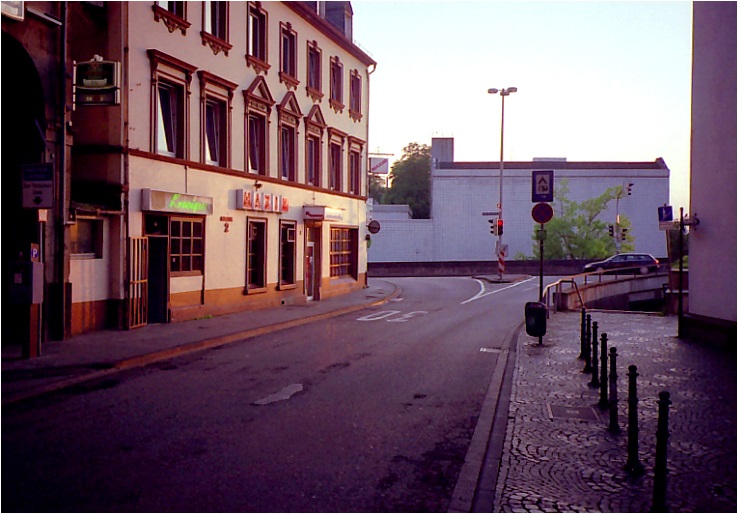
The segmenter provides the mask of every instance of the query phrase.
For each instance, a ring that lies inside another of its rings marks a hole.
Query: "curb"
[[[266,334],[334,317],[364,309],[385,304],[400,294],[399,288],[395,287],[394,291],[382,299],[346,307],[332,311],[278,323],[266,326],[184,344],[163,350],[128,358],[113,362],[111,368],[87,373],[48,384],[13,393],[2,399],[1,406],[9,405],[65,389],[85,382],[94,380],[137,367],[141,367],[164,360],[222,346]]]

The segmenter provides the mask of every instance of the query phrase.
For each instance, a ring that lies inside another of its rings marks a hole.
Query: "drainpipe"
[[[60,340],[64,340],[68,336],[67,325],[67,318],[69,310],[67,299],[67,285],[69,277],[68,268],[68,257],[66,245],[66,226],[68,213],[66,195],[67,197],[67,181],[69,177],[67,166],[67,124],[68,120],[67,111],[67,96],[68,92],[67,81],[68,70],[67,65],[68,50],[67,46],[68,28],[68,3],[64,0],[61,4],[61,15],[62,29],[60,33],[60,98],[59,115],[61,124],[60,128],[59,175],[60,175],[56,227],[57,249],[56,253],[57,263],[57,278],[59,282],[58,293],[60,317],[57,335]]]

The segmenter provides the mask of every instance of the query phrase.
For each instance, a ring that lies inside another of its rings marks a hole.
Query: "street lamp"
[[[504,162],[503,154],[504,144],[504,113],[505,97],[517,91],[517,87],[507,87],[509,88],[502,89],[492,88],[488,89],[488,94],[500,94],[502,100],[501,115],[500,148],[499,173],[499,204],[498,202],[499,219],[503,221],[503,184]],[[501,249],[502,243],[502,234],[499,234],[497,244],[498,254]],[[502,279],[504,265],[500,265],[498,268],[500,279]]]

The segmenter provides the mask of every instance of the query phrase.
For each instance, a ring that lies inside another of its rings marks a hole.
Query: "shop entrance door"
[[[164,236],[149,236],[148,291],[148,323],[166,323],[169,321],[168,316],[169,281],[168,276],[168,237]]]
[[[315,294],[315,260],[314,256],[315,244],[314,242],[309,241],[306,243],[305,256],[305,293],[308,301],[314,300]]]

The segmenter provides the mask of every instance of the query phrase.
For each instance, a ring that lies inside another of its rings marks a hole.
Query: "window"
[[[245,121],[246,153],[246,172],[269,176],[269,117],[274,103],[265,80],[263,76],[258,76],[243,94],[246,105]]]
[[[282,221],[280,224],[280,287],[289,286],[295,286],[296,268],[295,270],[296,256],[296,226],[295,222]]]
[[[202,275],[204,268],[204,219],[200,218],[172,217],[170,221],[170,268],[172,275]]]
[[[281,155],[280,162],[281,176],[282,180],[295,181],[295,142],[296,136],[294,127],[288,126],[281,126],[281,138],[280,142],[281,148]]]
[[[181,86],[164,81],[160,81],[157,88],[157,98],[158,102],[157,117],[156,148],[157,153],[174,157],[184,158],[184,94]]]
[[[318,46],[316,41],[309,41],[307,44],[307,94],[315,101],[319,101],[323,98],[322,87],[322,68],[321,64],[322,56],[321,50]]]
[[[247,292],[266,288],[266,220],[259,220],[249,219],[247,225]]]
[[[297,149],[297,137],[299,120],[302,116],[294,92],[289,91],[277,108],[279,115],[279,143],[280,147],[279,162],[280,176],[283,180],[296,181]]]
[[[297,34],[291,27],[290,23],[280,24],[281,34],[281,44],[280,49],[281,53],[280,66],[280,81],[284,82],[289,88],[296,88],[299,83],[297,76]]]
[[[266,121],[264,116],[257,113],[249,113],[248,118],[248,171],[262,175],[266,175],[266,148],[265,144],[266,140]]]
[[[361,105],[362,82],[358,70],[352,70],[350,76],[350,87],[349,110],[349,115],[354,121],[358,121],[362,118]]]
[[[360,169],[361,155],[357,150],[352,149],[349,154],[349,193],[360,194]]]
[[[75,259],[99,259],[103,257],[103,219],[83,218],[78,217],[76,223],[70,225],[70,252]]]
[[[208,44],[215,55],[223,51],[224,55],[228,55],[228,51],[233,47],[228,42],[228,29],[229,25],[228,16],[228,2],[224,1],[205,0],[203,3],[203,29],[201,33],[203,44]]]
[[[341,189],[341,179],[342,169],[341,162],[342,152],[341,145],[333,142],[331,142],[330,147],[330,189],[340,191]]]
[[[314,135],[308,135],[306,143],[306,184],[314,186],[320,186],[320,149],[321,147],[320,138]]]
[[[201,147],[202,163],[225,167],[230,166],[230,149],[231,145],[230,136],[230,114],[232,97],[237,84],[232,83],[203,70],[199,70],[198,75],[200,79],[201,109],[202,114],[201,123],[202,128]]]
[[[180,30],[182,35],[186,35],[186,30],[190,27],[190,23],[186,21],[186,2],[182,1],[156,1],[152,7],[155,21],[162,21],[171,34],[176,30]]]
[[[334,228],[332,227],[330,231],[330,274],[331,278],[337,278],[348,277],[357,279],[358,257],[357,245],[358,239],[358,230],[349,228]]]
[[[248,10],[247,56],[246,54],[247,64],[253,67],[257,73],[266,73],[270,67],[268,63],[267,44],[267,13],[261,8],[260,3],[250,2]]]
[[[176,58],[172,57],[157,50],[148,50],[152,71],[152,94],[151,101],[153,116],[151,122],[151,151],[166,156],[185,159],[189,158],[189,104],[188,100],[192,75],[196,68]]]
[[[331,57],[330,80],[330,106],[337,112],[342,111],[344,107],[343,100],[343,66],[340,61],[339,57]]]

